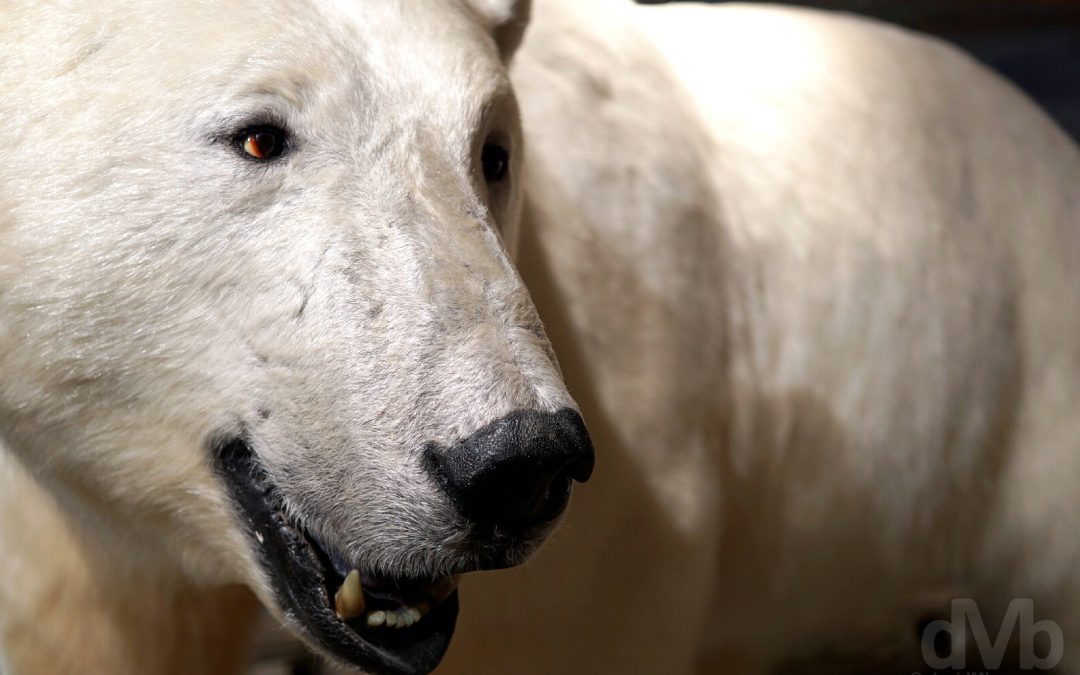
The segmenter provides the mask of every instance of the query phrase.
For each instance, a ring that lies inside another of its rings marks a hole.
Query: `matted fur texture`
[[[445,673],[756,673],[831,647],[913,637],[926,597],[978,597],[990,624],[1012,597],[1034,598],[1037,617],[1058,621],[1066,636],[1064,672],[1080,673],[1080,541],[1069,526],[1080,511],[1080,151],[1015,89],[946,46],[872,22],[805,11],[740,7],[636,7],[624,0],[535,0],[532,25],[506,73],[529,3],[469,0],[163,2],[127,0],[66,4],[0,1],[0,509],[0,666],[6,672],[222,672],[240,662],[251,605],[231,584],[246,585],[278,612],[207,460],[208,441],[245,429],[304,524],[376,570],[434,573],[467,555],[449,506],[418,468],[424,442],[453,442],[514,408],[573,406],[532,302],[536,304],[597,447],[596,478],[578,493],[565,524],[529,566],[465,580],[459,629],[444,666]],[[269,116],[295,134],[289,157],[265,166],[243,160],[224,139],[240,125]],[[477,161],[492,132],[513,146],[512,184],[490,193]]]

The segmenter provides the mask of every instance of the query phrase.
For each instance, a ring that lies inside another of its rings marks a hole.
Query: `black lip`
[[[381,631],[377,634],[369,634],[356,622],[348,624],[339,620],[332,609],[327,591],[323,565],[305,534],[283,517],[276,506],[282,504],[280,496],[255,457],[250,445],[242,440],[232,439],[215,445],[214,460],[245,523],[255,551],[287,620],[323,651],[369,672],[390,675],[423,675],[431,672],[443,658],[453,634],[459,607],[457,592],[431,609],[423,621],[405,632]]]

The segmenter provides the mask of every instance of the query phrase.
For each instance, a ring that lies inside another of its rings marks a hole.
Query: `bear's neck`
[[[248,638],[257,612],[257,603],[249,591],[240,587],[197,587],[176,570],[124,564],[64,515],[52,496],[38,485],[0,443],[0,670],[12,673],[196,673],[235,673],[247,655]]]

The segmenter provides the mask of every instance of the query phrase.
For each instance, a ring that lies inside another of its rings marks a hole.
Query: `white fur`
[[[453,443],[515,409],[557,410],[571,405],[541,323],[497,233],[520,209],[518,189],[485,185],[479,159],[491,133],[513,148],[521,143],[516,107],[495,38],[465,2],[443,3],[433,12],[426,0],[386,3],[297,2],[74,4],[6,3],[0,21],[3,68],[0,252],[0,435],[6,448],[59,502],[37,499],[36,510],[55,509],[92,524],[101,542],[124,558],[149,558],[200,584],[247,583],[274,605],[208,459],[211,444],[231,434],[246,433],[297,520],[367,570],[398,574],[439,574],[477,556],[455,511],[420,464],[425,443]],[[290,128],[293,149],[278,162],[260,165],[243,158],[229,138],[247,124],[270,122]],[[0,597],[18,597],[22,579],[10,579]]]
[[[753,673],[836,649],[896,645],[919,666],[916,624],[923,611],[947,612],[950,597],[977,597],[991,631],[1010,598],[1033,598],[1038,617],[1055,619],[1066,631],[1064,672],[1080,672],[1080,546],[1069,525],[1080,511],[1075,484],[1080,468],[1080,154],[1070,140],[1014,88],[946,45],[865,20],[807,11],[730,5],[638,7],[614,0],[540,3],[513,70],[531,155],[520,265],[598,446],[598,472],[551,543],[530,566],[473,582],[447,672],[466,672],[479,661],[493,672]],[[502,626],[518,640],[491,639],[491,626]]]
[[[571,405],[532,306],[492,227],[503,228],[597,445],[598,467],[562,528],[531,566],[466,581],[461,621],[445,672],[753,672],[839,644],[912,633],[912,604],[928,593],[973,595],[989,608],[1025,596],[1066,629],[1067,672],[1080,672],[1080,544],[1065,525],[1080,511],[1073,478],[1080,474],[1080,228],[1080,152],[1015,90],[947,46],[866,21],[797,10],[701,7],[638,8],[620,0],[539,0],[513,71],[530,154],[507,193],[486,194],[475,160],[490,129],[503,131],[523,154],[504,67],[529,6],[504,2],[230,3],[225,7],[111,0],[72,10],[27,1],[0,5],[0,128],[0,374],[1,501],[0,645],[15,658],[33,659],[10,641],[64,586],[30,554],[53,546],[73,570],[104,539],[120,559],[149,561],[178,584],[249,583],[272,606],[205,458],[207,437],[245,427],[309,527],[348,542],[351,554],[382,570],[434,569],[465,553],[415,459],[422,442],[458,439],[515,407]],[[285,119],[298,135],[297,153],[281,164],[255,168],[212,139],[261,107]],[[125,585],[101,566],[88,583],[122,594]]]

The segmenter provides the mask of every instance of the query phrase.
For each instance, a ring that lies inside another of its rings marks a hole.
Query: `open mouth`
[[[231,440],[216,447],[214,455],[248,531],[278,601],[288,621],[322,649],[347,662],[374,673],[411,675],[429,673],[438,665],[450,643],[459,609],[455,577],[398,578],[373,575],[353,568],[327,546],[286,517],[281,495],[262,469],[247,442]]]

